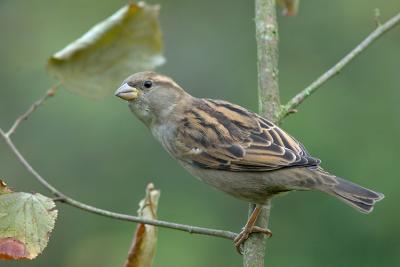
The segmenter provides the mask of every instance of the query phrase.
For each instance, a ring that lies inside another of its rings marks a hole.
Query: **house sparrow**
[[[240,106],[222,100],[204,99],[191,96],[169,77],[152,72],[147,71],[134,74],[126,79],[114,94],[127,101],[131,110],[151,131],[154,136],[168,152],[175,159],[194,176],[206,183],[237,198],[257,204],[244,228],[234,241],[237,248],[247,239],[250,233],[260,232],[271,236],[271,231],[254,225],[261,208],[269,199],[281,193],[296,190],[316,190],[324,192],[341,200],[361,212],[370,214],[375,203],[384,198],[383,194],[365,188],[328,173],[320,167],[320,160],[310,155],[302,144],[270,121]]]

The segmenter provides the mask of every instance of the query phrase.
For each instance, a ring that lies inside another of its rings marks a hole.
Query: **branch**
[[[377,28],[371,33],[357,46],[349,53],[331,68],[323,74],[317,79],[313,82],[284,105],[281,108],[281,110],[278,116],[278,121],[280,121],[291,113],[307,98],[312,94],[318,90],[323,84],[336,75],[340,73],[341,70],[370,45],[385,33],[400,23],[400,13],[397,14],[383,24],[379,24]]]
[[[261,115],[275,122],[277,112],[280,108],[280,103],[278,79],[278,27],[276,19],[276,15],[275,0],[255,0],[255,15],[257,50],[258,83],[259,107],[259,111]]]
[[[61,81],[53,86],[46,92],[44,96],[31,105],[27,111],[17,118],[11,127],[5,134],[9,138],[16,130],[22,121],[26,120],[30,115],[50,97],[54,96],[56,92],[56,91],[61,84]]]
[[[278,79],[278,28],[276,16],[275,0],[255,0],[255,22],[256,30],[257,52],[258,80],[259,109],[262,116],[266,117],[275,122],[280,106]],[[244,248],[243,266],[247,267],[264,267],[264,262],[266,242],[264,234],[252,234],[245,243]],[[258,218],[257,225],[267,230],[269,221],[271,204],[269,200],[262,209]],[[254,205],[250,203],[249,214],[253,211]]]
[[[27,171],[33,175],[35,179],[47,189],[55,196],[55,200],[83,210],[89,212],[111,218],[121,220],[152,225],[167,228],[183,231],[195,234],[199,234],[224,238],[233,240],[237,234],[229,231],[205,228],[195,226],[180,224],[164,221],[147,219],[135,216],[113,212],[85,204],[67,196],[48,182],[46,179],[35,170],[19,151],[11,140],[10,135],[15,132],[19,124],[37,109],[48,97],[52,96],[51,91],[52,93],[55,87],[53,87],[39,100],[32,105],[28,110],[28,111],[18,118],[8,132],[4,132],[0,127],[0,135],[21,164],[25,167]]]

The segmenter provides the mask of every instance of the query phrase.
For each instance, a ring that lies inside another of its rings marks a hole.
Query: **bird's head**
[[[150,71],[145,71],[134,74],[125,79],[119,88],[116,90],[115,95],[120,98],[129,102],[129,106],[133,113],[144,123],[149,126],[154,122],[167,119],[171,116],[176,106],[186,97],[190,97],[184,90],[169,77]]]

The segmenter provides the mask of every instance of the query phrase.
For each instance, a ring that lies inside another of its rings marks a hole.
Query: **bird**
[[[340,200],[363,213],[371,213],[376,202],[384,198],[383,194],[361,186],[329,173],[321,167],[321,160],[311,155],[302,144],[278,126],[265,118],[238,105],[226,101],[194,97],[188,93],[170,77],[151,71],[143,71],[132,75],[125,79],[115,92],[115,96],[127,101],[133,114],[150,129],[152,134],[172,157],[178,161],[190,174],[204,182],[236,198],[255,204],[255,208],[241,231],[233,241],[239,252],[242,244],[252,233],[256,232],[271,236],[271,231],[254,225],[263,206],[272,198],[283,193],[293,191],[314,190],[323,192]]]

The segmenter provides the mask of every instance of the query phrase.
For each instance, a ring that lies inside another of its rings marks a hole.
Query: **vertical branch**
[[[269,119],[274,122],[277,122],[278,113],[280,108],[279,89],[278,84],[278,28],[276,16],[275,0],[255,0],[255,22],[256,30],[257,52],[258,80],[259,110],[261,115]],[[244,253],[243,266],[248,267],[264,267],[264,262],[266,241],[263,234],[252,234],[249,239],[245,242],[244,249]],[[269,202],[263,208],[256,224],[264,228],[268,228],[268,224],[270,213],[271,203]],[[250,203],[249,212],[250,214],[254,208],[254,205]]]
[[[277,122],[277,114],[280,108],[279,90],[278,83],[278,27],[276,19],[276,15],[275,0],[255,0],[255,22],[256,30],[257,52],[258,80],[259,110],[260,114],[274,122]]]

